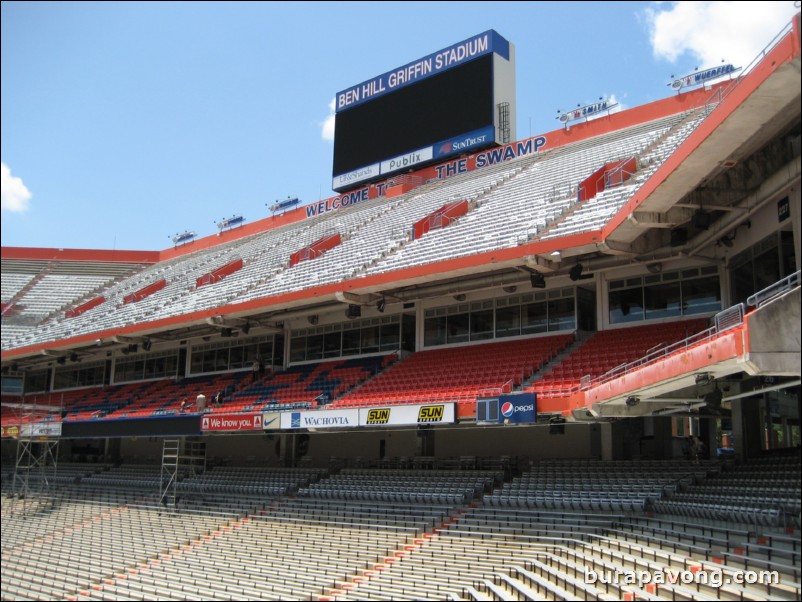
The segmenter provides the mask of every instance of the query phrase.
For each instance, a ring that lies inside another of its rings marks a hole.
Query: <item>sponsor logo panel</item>
[[[439,423],[455,423],[455,407],[453,402],[438,404],[420,404],[375,408],[365,408],[360,410],[359,425],[364,426],[393,426],[412,425],[426,423],[430,424]]]
[[[201,430],[206,432],[223,431],[263,430],[263,417],[262,413],[251,413],[249,414],[207,414],[202,416],[201,421]]]
[[[359,412],[356,408],[346,410],[315,410],[296,412],[285,412],[280,415],[280,428],[285,429],[314,428],[335,428],[356,427],[359,423]]]

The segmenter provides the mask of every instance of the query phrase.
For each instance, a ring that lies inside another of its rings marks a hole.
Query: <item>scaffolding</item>
[[[23,397],[19,403],[3,403],[4,413],[11,414],[11,419],[4,427],[6,434],[16,439],[16,450],[10,509],[11,513],[24,515],[51,505],[55,497],[56,478],[58,470],[58,454],[61,435],[63,398],[56,405],[49,395],[46,400],[40,401],[36,396],[32,399]]]
[[[163,443],[160,494],[160,504],[174,512],[179,502],[178,483],[187,476],[196,476],[202,474],[206,467],[206,444],[194,438],[184,439],[165,439]]]

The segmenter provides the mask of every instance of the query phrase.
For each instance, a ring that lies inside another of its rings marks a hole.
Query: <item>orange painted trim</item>
[[[46,349],[67,348],[93,343],[98,339],[118,335],[134,335],[145,331],[160,330],[175,326],[201,322],[210,317],[237,313],[262,311],[299,301],[333,298],[335,293],[341,291],[356,291],[363,288],[387,285],[396,285],[403,280],[450,273],[455,270],[477,267],[521,258],[531,254],[543,253],[592,243],[601,240],[600,230],[543,241],[539,241],[524,245],[417,266],[302,290],[194,312],[148,322],[142,322],[124,327],[101,332],[95,332],[56,341],[3,351],[0,357],[4,360],[29,355]]]
[[[710,114],[668,158],[617,214],[610,220],[602,230],[605,239],[611,235],[668,177],[672,173],[729,117],[736,111],[749,96],[753,93],[778,69],[799,55],[799,41],[792,33],[784,37],[755,68],[741,78],[739,82]],[[726,81],[708,90],[701,89],[705,96],[701,106],[714,96],[715,91],[725,87],[732,82]]]
[[[585,391],[585,406],[589,406],[622,396],[657,383],[670,380],[704,370],[719,363],[730,360],[743,358],[745,353],[745,340],[746,328],[742,326],[729,330],[710,340],[695,345],[681,352],[669,356],[662,360],[643,367],[618,378]]]
[[[135,292],[125,296],[123,302],[124,304],[135,303],[165,288],[167,284],[166,280],[163,278],[160,280],[146,286]]]
[[[1,247],[2,259],[22,259],[27,260],[156,263],[220,245],[307,219],[306,206],[302,206],[279,215],[269,216],[251,223],[193,240],[189,243],[159,251],[64,249],[16,247]],[[531,139],[546,137],[546,142],[543,151],[647,122],[698,107],[710,97],[710,91],[696,90],[657,101],[590,121],[571,125],[569,129],[563,128],[512,143],[512,147]],[[436,171],[434,165],[413,174],[426,178],[435,177]],[[368,197],[374,200],[378,194],[376,184],[369,186]],[[443,165],[466,159],[469,165],[475,154],[465,158],[447,161]],[[313,204],[325,203],[348,193],[317,201]]]
[[[48,261],[64,261],[110,263],[139,263],[152,264],[160,261],[160,253],[155,251],[109,250],[77,249],[64,249],[21,247],[1,247],[0,252],[2,259]]]
[[[718,337],[698,344],[616,379],[584,391],[580,391],[569,396],[537,399],[537,411],[543,413],[560,413],[564,415],[615,398],[619,398],[648,386],[704,370],[721,362],[745,358],[747,341],[746,332],[747,327],[743,326],[729,330]]]
[[[542,413],[560,413],[564,415],[570,414],[571,410],[584,407],[584,393],[580,392],[566,397],[560,397],[538,398],[536,404],[537,412]]]
[[[476,402],[475,401],[471,402],[459,402],[455,404],[456,410],[456,414],[455,416],[457,420],[471,420],[476,418]]]

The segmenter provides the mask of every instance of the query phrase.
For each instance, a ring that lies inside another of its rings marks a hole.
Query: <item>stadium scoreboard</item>
[[[515,133],[515,103],[514,46],[493,30],[490,30],[340,92],[336,96],[335,132],[332,188],[339,192],[458,155],[508,142]]]

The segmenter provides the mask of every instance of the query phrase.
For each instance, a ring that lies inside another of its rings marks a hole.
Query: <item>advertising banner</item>
[[[356,409],[345,409],[341,410],[318,410],[285,412],[281,413],[280,425],[282,429],[319,428],[338,428],[357,427],[359,424],[359,411]]]
[[[47,422],[43,423],[36,423],[22,424],[20,427],[20,436],[25,437],[53,437],[60,436],[62,424],[59,422]]]
[[[262,416],[262,422],[264,430],[280,430],[281,426],[281,413],[277,412],[265,412]]]
[[[499,422],[516,424],[521,423],[536,423],[536,393],[518,393],[516,394],[499,395]]]
[[[9,426],[4,426],[0,427],[0,435],[3,437],[17,437],[19,434],[19,425],[11,425]]]
[[[489,126],[484,128],[455,137],[448,140],[437,143],[434,147],[434,154],[435,158],[440,158],[459,153],[464,153],[472,148],[485,146],[494,141],[494,136],[495,130],[493,126]]]
[[[363,408],[359,410],[359,425],[364,426],[395,426],[425,424],[455,423],[455,409],[453,401],[448,403],[405,405],[397,405],[369,408]]]
[[[502,394],[497,397],[477,400],[476,411],[476,419],[478,423],[494,423],[513,424],[536,423],[536,393],[514,393],[512,394]]]
[[[433,147],[426,147],[382,162],[380,163],[381,174],[389,174],[401,170],[406,170],[418,164],[431,160],[433,157]]]
[[[380,163],[375,164],[362,167],[356,170],[344,174],[340,174],[334,177],[332,183],[332,188],[335,190],[340,189],[346,186],[351,186],[380,175]]]
[[[251,413],[249,414],[211,414],[203,415],[201,421],[201,430],[205,432],[234,431],[250,431],[263,430],[263,413]]]

